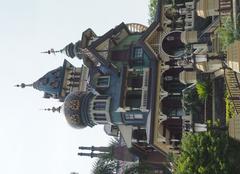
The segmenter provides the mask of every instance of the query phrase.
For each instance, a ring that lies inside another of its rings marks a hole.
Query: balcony
[[[147,68],[145,69],[143,69],[143,79],[142,90],[141,101],[141,105],[140,109],[144,112],[144,111],[148,111],[147,108],[148,92],[149,75],[149,69]]]

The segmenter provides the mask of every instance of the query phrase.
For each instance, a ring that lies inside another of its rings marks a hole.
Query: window
[[[130,72],[129,71],[128,76],[127,82],[129,87],[136,88],[141,88],[142,86],[143,81],[143,77],[142,74],[139,73],[139,74],[135,72]]]
[[[105,110],[106,106],[106,102],[94,102],[94,104],[93,109],[96,110]]]
[[[183,116],[183,109],[181,108],[177,108],[175,109],[174,107],[173,111],[172,109],[169,115],[171,117],[179,117]]]
[[[135,48],[134,51],[134,58],[142,58],[143,56],[143,49],[141,48]]]
[[[142,66],[144,65],[143,50],[142,48],[138,47],[136,48],[134,48],[133,53],[133,55],[131,59],[130,66],[130,67],[137,66]]]
[[[140,113],[125,113],[125,119],[128,120],[138,120],[143,119],[143,115]]]
[[[49,78],[44,77],[39,80],[39,81],[41,85],[45,85],[49,82]]]
[[[103,113],[94,113],[93,116],[94,116],[94,120],[97,121],[106,121],[106,115]]]
[[[52,76],[53,74],[56,78],[60,77],[61,73],[60,69],[61,71],[61,68],[59,68],[55,70],[52,72]]]
[[[98,76],[97,82],[97,86],[100,87],[109,87],[110,80],[110,76],[100,76],[99,78]]]
[[[54,82],[50,82],[50,86],[54,88],[58,88],[59,86],[59,82],[57,81],[52,81]]]

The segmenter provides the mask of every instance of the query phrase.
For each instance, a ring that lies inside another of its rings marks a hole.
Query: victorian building
[[[57,53],[64,54],[68,57],[83,60],[83,65],[81,68],[75,67],[65,60],[63,66],[49,72],[30,86],[44,92],[44,98],[55,98],[60,100],[63,104],[62,108],[67,121],[74,128],[94,127],[95,125],[102,124],[106,133],[112,136],[117,136],[121,134],[126,144],[127,148],[142,160],[161,163],[165,161],[161,156],[167,156],[169,152],[178,153],[178,145],[184,131],[191,131],[192,120],[191,113],[185,111],[182,103],[183,97],[183,90],[192,84],[196,83],[196,67],[203,71],[213,71],[215,67],[210,67],[206,70],[205,66],[208,66],[210,54],[209,45],[205,40],[209,38],[205,35],[200,39],[201,33],[198,28],[196,21],[199,17],[195,9],[196,6],[200,9],[205,2],[199,1],[197,5],[194,0],[175,5],[169,4],[163,0],[159,0],[157,10],[155,21],[148,27],[138,24],[133,23],[129,24],[121,23],[101,36],[97,36],[92,29],[88,29],[82,33],[82,39],[75,43],[71,43],[59,51],[50,50],[44,53],[53,54]],[[19,86],[26,87],[25,83]],[[206,15],[211,15],[209,11]],[[91,152],[90,156],[95,154]],[[198,13],[206,13],[199,11]]]

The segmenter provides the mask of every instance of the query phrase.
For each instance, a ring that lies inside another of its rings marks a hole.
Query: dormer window
[[[41,85],[46,85],[48,83],[49,79],[45,77],[44,77],[39,80],[39,81]]]
[[[59,82],[58,81],[54,81],[50,83],[50,86],[54,88],[58,88],[59,86]]]
[[[96,86],[101,88],[105,88],[109,87],[110,83],[110,76],[102,76],[98,77]]]
[[[61,68],[58,69],[52,72],[52,76],[53,74],[56,78],[59,77],[60,77],[61,73],[60,69],[61,71]]]

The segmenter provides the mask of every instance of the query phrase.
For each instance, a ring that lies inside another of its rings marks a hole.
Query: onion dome
[[[79,129],[86,127],[86,126],[93,127],[95,124],[92,119],[89,115],[89,104],[93,97],[94,97],[93,93],[89,93],[85,92],[76,91],[71,93],[66,97],[66,98],[64,102],[64,114],[66,119],[70,126],[74,127],[75,128],[81,128]]]
[[[77,41],[79,42],[74,43],[76,44],[70,43],[63,48],[63,49],[55,51],[53,48],[47,51],[40,52],[42,53],[53,54],[55,55],[57,53],[61,53],[66,55],[71,58],[73,58],[77,56],[80,58],[82,58],[77,55],[77,54],[79,51],[81,43],[81,41]]]
[[[75,53],[74,49],[75,45],[72,43],[68,44],[62,51],[61,49],[61,52],[65,52],[65,54],[69,57],[74,58],[76,56]]]

